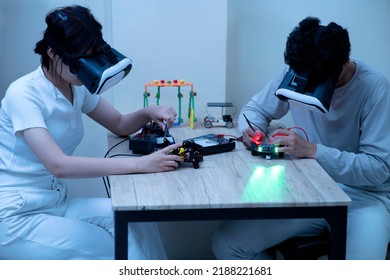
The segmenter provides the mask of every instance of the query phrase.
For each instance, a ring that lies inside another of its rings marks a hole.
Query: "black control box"
[[[160,126],[153,122],[150,122],[144,126],[140,132],[134,135],[129,137],[129,149],[135,154],[142,154],[144,155],[149,154],[155,151],[175,143],[174,139],[169,133],[168,129],[163,130]]]
[[[222,135],[216,134],[208,134],[201,136],[189,139],[189,140],[193,140],[195,143],[199,148],[203,148],[203,155],[206,155],[219,153],[231,151],[235,149],[236,145],[235,141],[226,138]]]

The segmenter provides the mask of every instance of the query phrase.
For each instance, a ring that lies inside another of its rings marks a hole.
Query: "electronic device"
[[[267,143],[263,143],[259,134],[256,134],[252,137],[250,149],[249,147],[247,148],[251,150],[251,154],[255,156],[259,155],[262,156],[266,159],[278,158],[282,158],[284,157],[284,153],[283,152],[279,152],[279,147],[283,147],[283,145]],[[244,116],[251,128],[253,129],[250,122],[246,117],[244,114]],[[286,136],[283,134],[277,134],[274,136]]]
[[[287,72],[275,94],[279,99],[293,103],[297,103],[306,107],[312,110],[316,110],[322,113],[328,113],[331,101],[334,91],[334,80],[331,76],[324,82],[317,85],[311,88],[308,87],[308,80],[307,76],[297,74],[294,70],[290,68],[288,72]]]
[[[129,73],[132,67],[132,61],[116,50],[112,48],[106,43],[106,45],[100,47],[101,51],[95,56],[80,56],[69,62],[70,69],[92,94],[100,94],[118,83]]]
[[[183,141],[182,146],[168,152],[168,154],[174,155],[178,155],[184,159],[184,162],[188,162],[192,163],[195,169],[199,168],[199,162],[203,162],[203,155],[204,149],[195,144],[196,143],[192,140],[187,140]]]
[[[218,134],[207,134],[205,135],[189,139],[187,140],[193,140],[198,147],[204,149],[203,154],[203,155],[207,155],[225,152],[231,151],[235,149],[236,145],[235,141],[232,139],[228,139],[223,136],[224,135]]]
[[[142,154],[144,155],[149,154],[155,151],[175,143],[175,139],[171,136],[167,127],[166,126],[164,131],[159,125],[152,121],[148,123],[144,126],[140,132],[134,135],[129,137],[129,149],[135,154]]]
[[[278,158],[282,158],[284,157],[284,153],[278,151],[279,145],[275,144],[276,145],[267,143],[265,144],[259,144],[259,145],[253,142],[251,144],[251,153],[253,156],[257,156],[258,155],[262,156],[266,159]]]
[[[311,110],[318,111],[322,113],[326,113],[329,111],[331,100],[333,96],[335,85],[338,80],[343,68],[341,65],[338,70],[325,76],[318,76],[318,69],[316,72],[313,67],[308,65],[306,68],[298,72],[291,68],[289,69],[275,93],[276,96],[280,99],[296,105],[301,105]],[[319,25],[313,42],[314,44],[314,52],[319,47],[323,32],[326,30],[326,26]]]
[[[99,50],[97,53],[74,56],[69,55],[56,41],[50,31],[47,32],[47,36],[50,46],[61,58],[65,64],[69,66],[71,72],[76,75],[86,88],[93,94],[99,94],[112,87],[128,75],[132,67],[132,61],[116,50],[111,47],[102,37],[100,32],[93,26],[86,13],[76,12],[77,17],[79,18],[88,29],[93,36],[99,40]],[[59,19],[64,21],[68,20],[68,17],[58,10],[57,14]]]

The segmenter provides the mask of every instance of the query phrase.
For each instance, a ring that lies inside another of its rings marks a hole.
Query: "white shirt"
[[[72,154],[82,139],[84,131],[83,127],[82,114],[91,112],[97,105],[100,97],[89,93],[84,86],[79,87],[73,86],[73,104],[63,96],[63,95],[45,76],[40,66],[36,70],[18,79],[10,85],[1,103],[0,116],[0,188],[28,185],[50,181],[54,178],[33,153],[19,133],[25,129],[37,127],[46,128],[60,148],[68,155]]]

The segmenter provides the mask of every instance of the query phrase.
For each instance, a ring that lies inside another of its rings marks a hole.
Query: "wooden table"
[[[165,221],[217,220],[236,219],[270,219],[293,218],[325,218],[331,226],[331,248],[329,259],[345,259],[347,212],[347,208],[351,200],[314,159],[295,159],[287,156],[283,159],[266,160],[258,156],[252,156],[241,142],[237,142],[235,151],[205,156],[198,169],[194,169],[190,163],[185,163],[175,171],[163,173],[110,176],[112,204],[115,218],[115,259],[127,259],[128,238],[128,222]],[[239,135],[237,129],[217,128],[206,129],[198,124],[194,130],[186,126],[173,127],[170,131],[176,142],[210,133],[219,133]],[[111,154],[129,152],[127,141],[113,150]],[[109,147],[123,139],[109,134]]]

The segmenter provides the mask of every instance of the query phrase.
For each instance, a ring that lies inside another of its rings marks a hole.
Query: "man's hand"
[[[270,142],[273,144],[278,144],[282,146],[278,148],[278,151],[293,155],[300,158],[315,158],[317,150],[317,145],[301,137],[300,135],[293,131],[288,129],[278,129],[273,132],[271,139],[270,137]]]
[[[243,131],[243,140],[244,144],[250,147],[253,142],[257,144],[258,145],[260,144],[263,139],[264,141],[265,136],[264,135],[260,130],[256,130],[254,131],[249,127]]]

